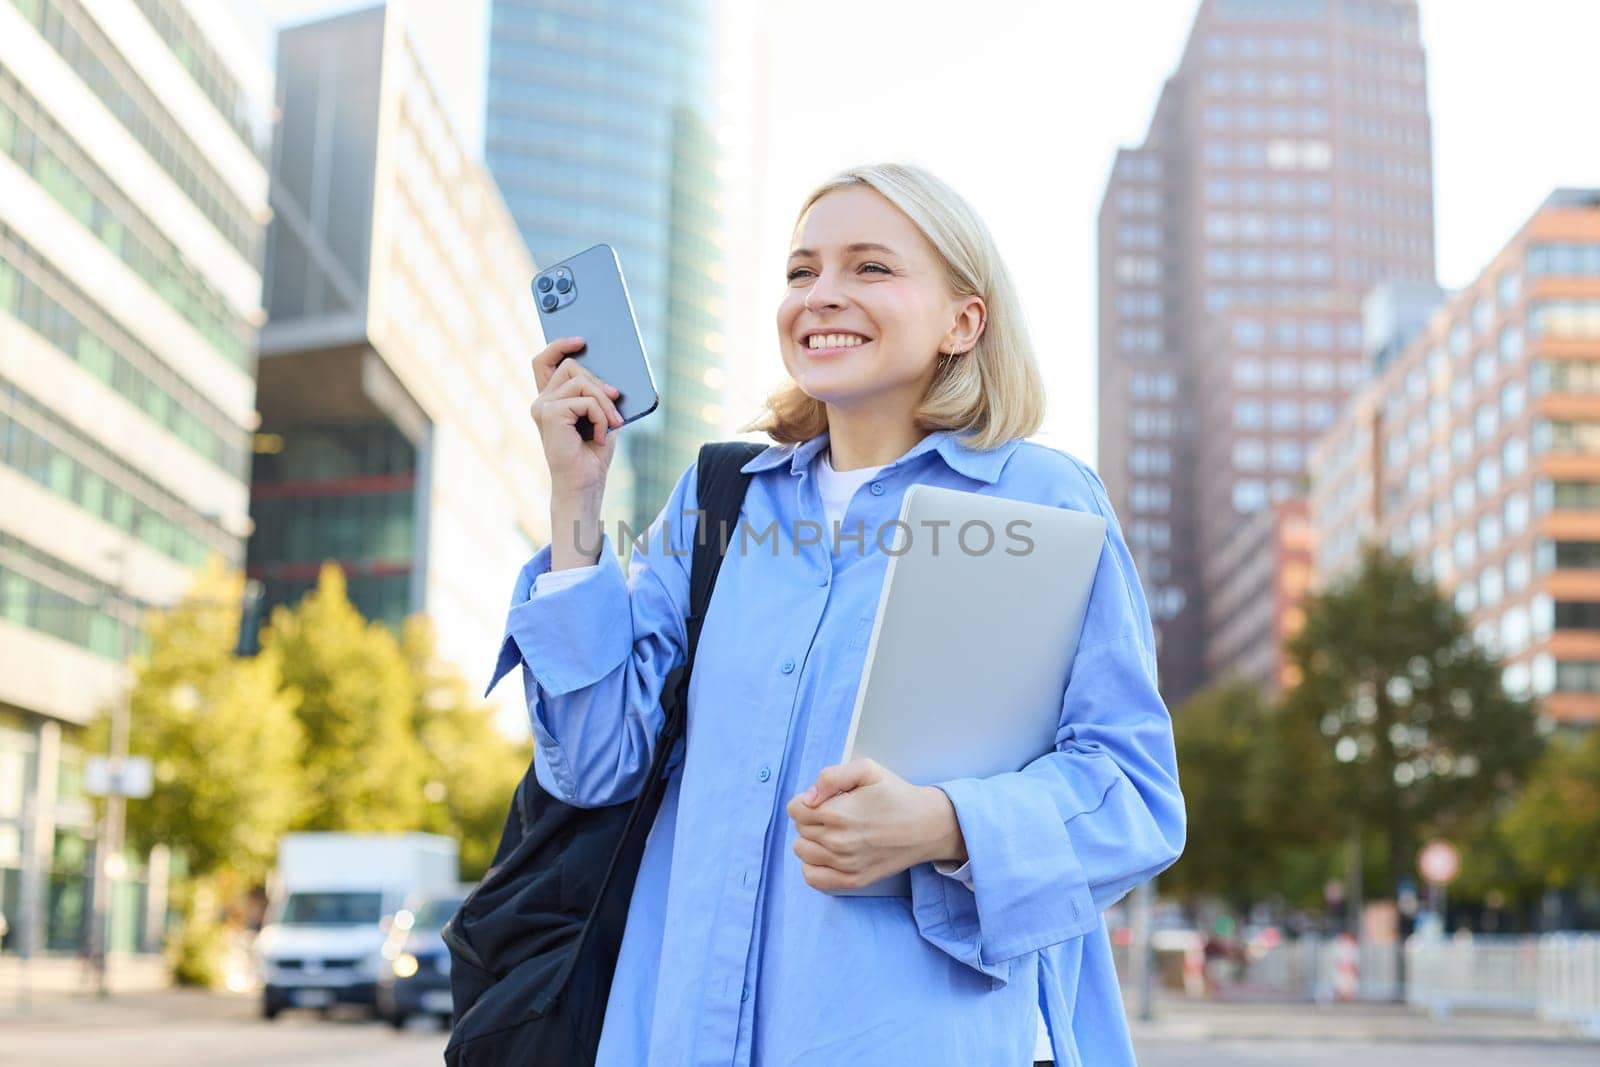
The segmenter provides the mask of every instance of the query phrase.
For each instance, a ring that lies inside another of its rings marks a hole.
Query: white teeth
[[[812,335],[808,340],[808,344],[811,349],[842,347],[853,347],[863,343],[866,339],[856,335],[842,334],[834,334],[832,335]]]

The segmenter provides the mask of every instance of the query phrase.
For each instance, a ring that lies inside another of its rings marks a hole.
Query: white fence
[[[1405,999],[1412,1006],[1440,1016],[1463,1010],[1528,1016],[1568,1024],[1600,1037],[1600,934],[1472,935],[1464,933],[1444,938],[1410,938],[1405,945],[1406,970]],[[1271,991],[1319,1002],[1347,999],[1390,1001],[1398,999],[1394,946],[1363,945],[1356,952],[1334,941],[1308,937],[1282,944],[1249,963],[1242,982],[1256,991]]]
[[[1462,936],[1425,943],[1414,939],[1406,946],[1411,970],[1407,999],[1413,1005],[1441,1015],[1461,1008],[1529,1015],[1573,1026],[1600,1037],[1600,934],[1556,934],[1540,936]]]

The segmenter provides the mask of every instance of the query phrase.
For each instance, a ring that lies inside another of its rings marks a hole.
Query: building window
[[[1494,494],[1498,488],[1500,480],[1500,472],[1498,459],[1492,454],[1480,460],[1476,472],[1476,483],[1480,498],[1486,499]]]
[[[1527,528],[1529,517],[1529,504],[1527,496],[1521,492],[1511,492],[1506,498],[1504,505],[1504,527],[1507,534],[1512,535],[1519,534]]]
[[[1494,317],[1494,308],[1488,297],[1481,297],[1475,301],[1472,315],[1473,327],[1479,334],[1486,333]]]
[[[1487,385],[1494,378],[1495,362],[1493,353],[1486,349],[1480,349],[1474,357],[1473,370],[1474,384],[1481,389]]]
[[[1491,553],[1498,547],[1501,537],[1501,525],[1499,515],[1493,511],[1480,516],[1477,525],[1477,541],[1478,549],[1484,553]]]
[[[1509,592],[1516,593],[1526,588],[1531,580],[1531,570],[1528,555],[1524,552],[1515,552],[1508,555],[1505,565],[1505,573],[1506,585]]]
[[[1480,443],[1486,443],[1494,437],[1498,428],[1498,413],[1496,407],[1491,403],[1487,402],[1479,406],[1474,417],[1475,432]]]
[[[1133,509],[1139,511],[1153,511],[1162,512],[1170,510],[1171,502],[1171,491],[1169,486],[1161,483],[1143,482],[1135,482],[1130,495]]]
[[[1527,269],[1530,276],[1548,276],[1591,277],[1600,276],[1600,243],[1549,243],[1535,245],[1529,248],[1527,258]]]
[[[1533,303],[1528,316],[1529,331],[1535,336],[1558,338],[1600,339],[1600,300],[1572,300]]]
[[[1523,350],[1523,332],[1521,326],[1516,323],[1510,323],[1501,330],[1499,338],[1499,353],[1502,363],[1512,363],[1521,357]]]
[[[1244,513],[1254,512],[1265,506],[1267,502],[1266,488],[1263,482],[1253,479],[1237,481],[1233,488],[1232,498],[1235,510]]]
[[[1265,342],[1265,329],[1259,320],[1251,318],[1239,318],[1233,324],[1233,335],[1234,343],[1241,347],[1258,347]]]
[[[1263,469],[1266,463],[1266,451],[1265,444],[1260,438],[1236,438],[1233,447],[1233,463],[1235,468],[1242,471],[1255,471]]]
[[[1134,435],[1138,437],[1171,437],[1173,429],[1172,412],[1166,409],[1152,408],[1135,408],[1131,414],[1131,427]]]
[[[1506,382],[1501,388],[1501,414],[1503,419],[1509,422],[1517,418],[1522,412],[1526,396],[1526,387],[1522,381],[1517,379],[1513,379]]]
[[[1138,475],[1171,473],[1171,453],[1168,448],[1148,445],[1139,445],[1134,448],[1130,460],[1130,466],[1133,472]]]

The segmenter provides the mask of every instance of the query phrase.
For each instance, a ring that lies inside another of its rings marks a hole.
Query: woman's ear
[[[951,332],[946,341],[946,351],[956,354],[964,354],[970,352],[976,345],[981,336],[986,325],[986,306],[981,297],[975,295],[964,297]]]

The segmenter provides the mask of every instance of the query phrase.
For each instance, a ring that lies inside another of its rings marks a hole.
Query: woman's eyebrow
[[[884,253],[891,255],[898,255],[893,249],[881,244],[868,242],[850,244],[844,251],[851,253],[866,251],[872,251]],[[814,250],[802,248],[792,251],[789,255],[789,259],[801,257],[811,257],[817,254]]]

